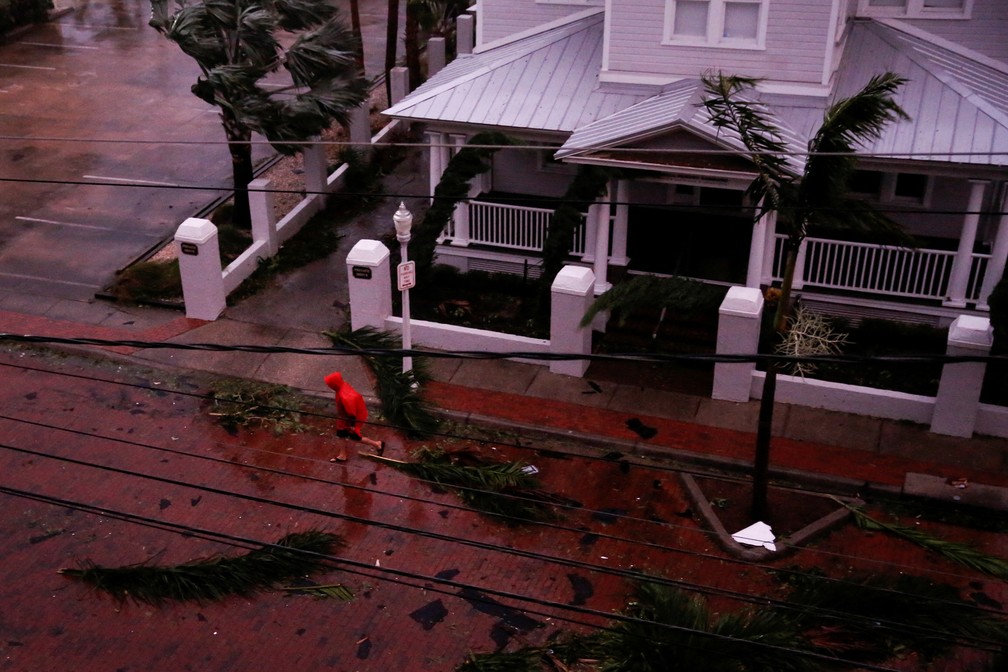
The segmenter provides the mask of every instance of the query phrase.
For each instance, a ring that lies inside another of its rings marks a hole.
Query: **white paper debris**
[[[737,532],[732,535],[733,540],[741,544],[756,546],[761,546],[771,551],[776,551],[776,547],[774,543],[775,537],[772,532],[771,527],[762,521],[759,521]]]
[[[534,465],[527,465],[520,470],[527,475],[533,475],[539,473],[538,468]]]

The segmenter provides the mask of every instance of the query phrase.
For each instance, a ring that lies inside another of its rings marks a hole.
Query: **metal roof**
[[[597,83],[602,61],[603,35],[603,13],[601,9],[596,13],[483,52],[459,57],[416,90],[383,114],[418,121],[438,121],[527,130],[571,132],[580,127],[630,106],[648,96],[644,94],[600,89]]]
[[[702,102],[704,89],[699,79],[682,80],[656,91],[600,86],[598,80],[603,50],[603,12],[578,15],[563,25],[552,24],[538,33],[457,59],[399,103],[385,111],[386,115],[418,121],[436,121],[520,130],[565,132],[571,134],[556,156],[569,161],[592,161],[591,153],[631,149],[635,143],[684,130],[719,147],[745,151],[736,135],[712,126]],[[1008,166],[1008,72],[960,52],[870,19],[853,25],[836,78],[832,100],[857,93],[873,76],[889,70],[908,79],[895,98],[911,118],[887,124],[879,140],[863,147],[862,152],[919,160],[994,166]],[[789,162],[793,171],[801,172],[808,139],[817,129],[828,101],[823,97],[759,93],[755,99],[782,133],[782,139],[793,154]],[[672,164],[671,152],[661,163]]]
[[[834,95],[838,98],[851,95],[865,85],[871,77],[885,71],[897,72],[908,80],[897,93],[896,100],[911,119],[889,123],[877,141],[863,147],[863,151],[921,160],[1003,166],[1008,164],[1008,73],[952,50],[875,21],[855,22],[841,62]]]
[[[556,158],[577,161],[590,160],[593,154],[619,148],[628,148],[648,138],[654,138],[684,130],[709,143],[712,150],[719,148],[742,152],[746,151],[737,134],[728,129],[719,129],[712,125],[709,113],[703,103],[706,94],[703,83],[698,79],[689,79],[675,83],[659,94],[575,131],[556,154]],[[781,130],[780,139],[790,153],[788,160],[791,170],[798,172],[802,171],[807,138],[794,130],[769,107],[757,99],[752,102]],[[670,152],[664,163],[675,166],[675,154]],[[643,155],[641,163],[652,163]],[[684,156],[685,160],[694,161],[695,157]]]

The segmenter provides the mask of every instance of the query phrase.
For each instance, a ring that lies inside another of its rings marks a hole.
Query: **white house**
[[[783,130],[797,166],[829,103],[859,90],[873,75],[892,70],[908,79],[896,98],[911,119],[890,124],[878,142],[864,148],[854,189],[873,200],[918,239],[914,250],[880,246],[869,241],[808,238],[794,283],[806,301],[836,312],[903,313],[936,322],[958,313],[987,310],[986,298],[1004,272],[1008,250],[1008,30],[1006,0],[480,0],[475,7],[475,49],[459,57],[384,114],[424,125],[430,145],[431,193],[453,151],[481,130],[501,131],[516,139],[519,145],[499,150],[444,234],[438,250],[439,261],[467,269],[535,272],[555,199],[562,197],[579,163],[622,168],[605,197],[590,209],[572,247],[575,259],[594,268],[599,293],[623,273],[677,274],[715,282],[765,287],[779,277],[782,245],[772,216],[755,222],[743,196],[754,174],[738,144],[708,123],[700,75],[715,71],[761,79],[757,95]]]

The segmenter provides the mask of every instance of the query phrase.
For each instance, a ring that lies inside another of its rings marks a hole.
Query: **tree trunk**
[[[387,29],[386,36],[384,73],[385,77],[387,100],[391,105],[392,96],[390,76],[390,72],[396,65],[398,34],[399,0],[388,0]]]
[[[237,227],[251,231],[251,219],[248,195],[248,186],[254,177],[251,142],[251,132],[228,115],[222,115],[224,125],[228,140],[228,146],[232,161],[233,187],[233,208],[232,223]]]
[[[412,2],[407,2],[406,9],[405,42],[405,50],[406,64],[409,76],[409,87],[411,91],[419,87],[423,80],[423,75],[421,69],[419,37],[419,22],[416,9]]]
[[[365,70],[362,31],[359,6],[359,0],[350,0],[349,4],[350,10],[351,24],[352,32],[357,41],[356,50],[357,48],[357,61],[362,74]]]
[[[769,464],[778,364],[771,360],[767,365],[759,410],[753,472],[752,498],[750,514],[752,521],[766,521],[769,513],[768,498],[769,476]],[[776,335],[784,334],[790,309],[790,300],[798,251],[801,241],[789,239],[786,244],[786,259],[782,282],[781,293],[774,320],[774,328]]]

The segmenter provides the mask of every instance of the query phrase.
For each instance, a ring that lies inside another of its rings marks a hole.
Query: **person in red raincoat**
[[[368,416],[368,411],[362,396],[348,383],[343,378],[340,372],[333,372],[326,376],[324,380],[327,386],[335,392],[336,420],[337,436],[352,441],[363,442],[373,447],[379,455],[383,453],[385,445],[384,441],[375,440],[363,435],[362,428]],[[342,443],[338,455],[331,460],[343,462],[347,460],[347,443]]]

